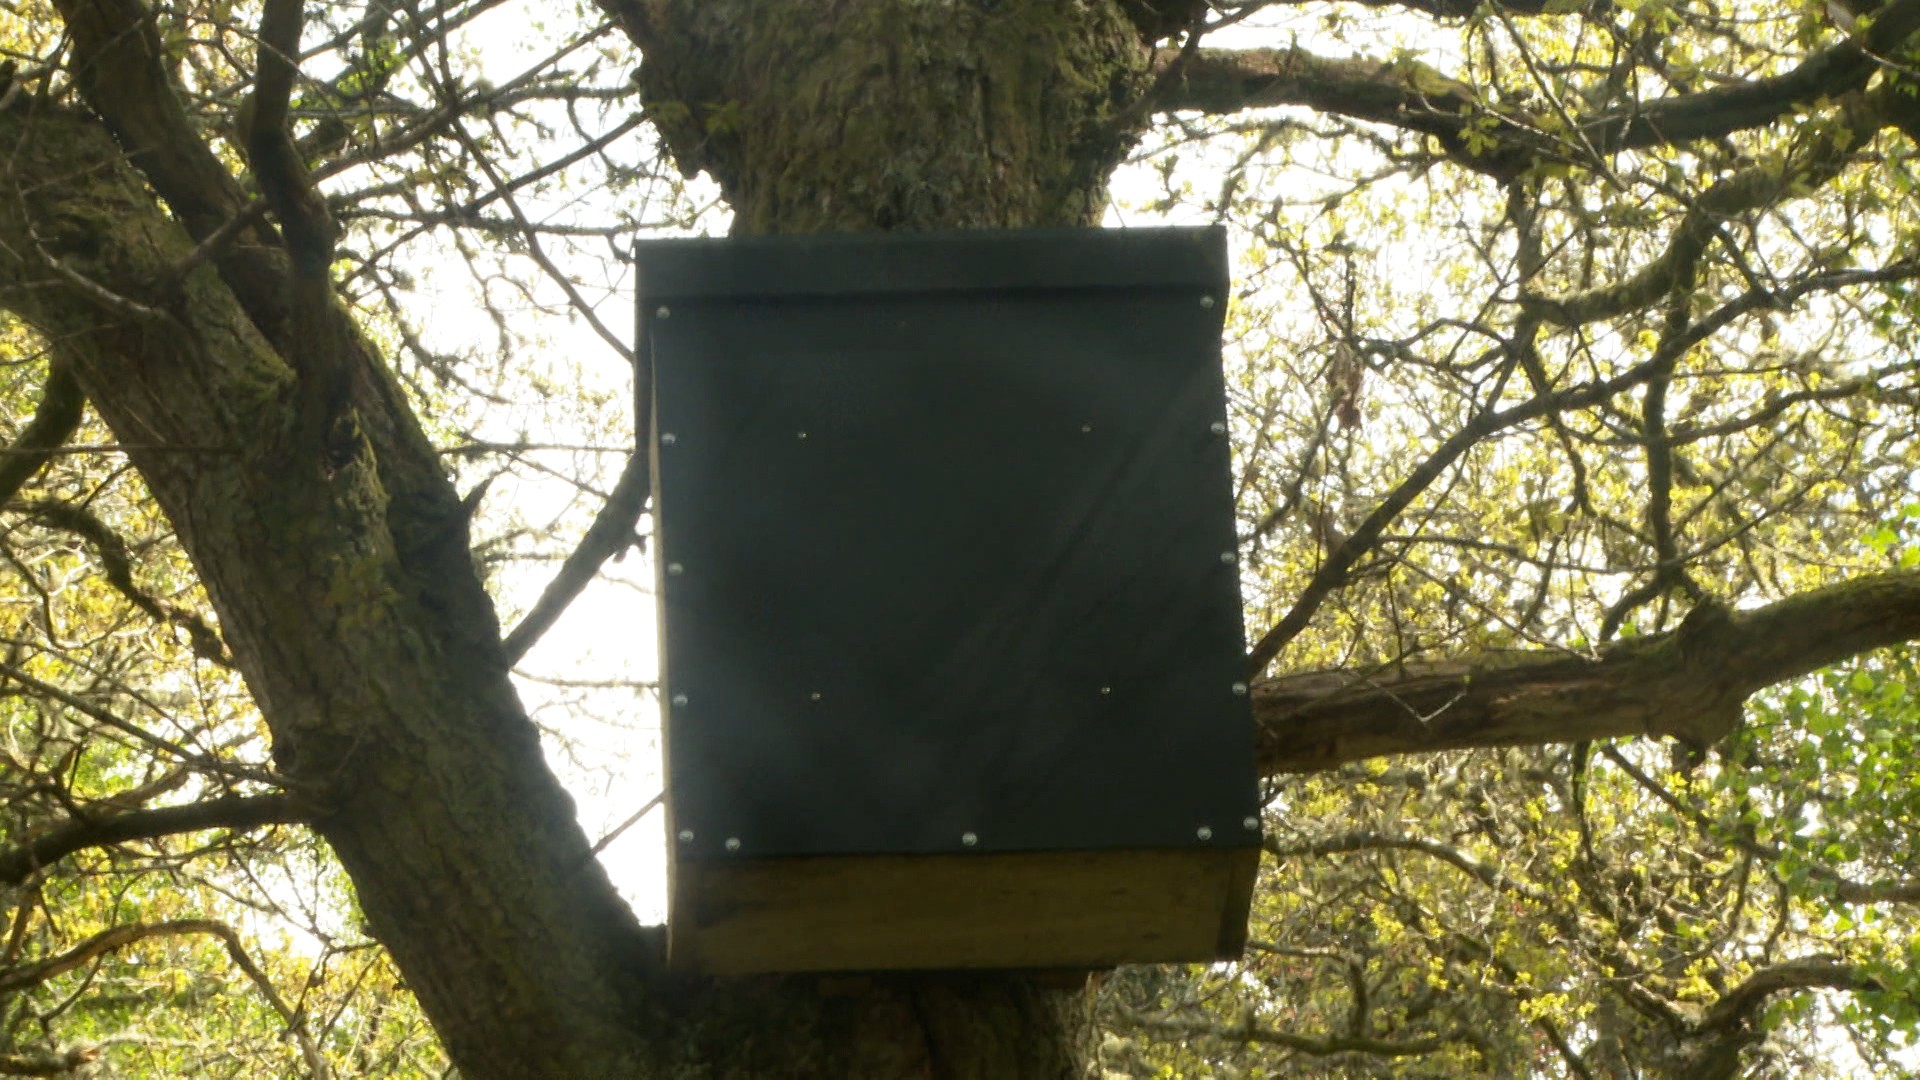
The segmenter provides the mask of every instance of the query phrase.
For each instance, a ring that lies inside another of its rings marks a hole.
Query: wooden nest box
[[[641,343],[650,369],[671,859],[669,955],[675,969],[709,974],[852,969],[1081,968],[1233,957],[1241,948],[1260,838],[1219,343],[1226,286],[1224,239],[1218,230],[1077,231],[654,241],[639,244]]]

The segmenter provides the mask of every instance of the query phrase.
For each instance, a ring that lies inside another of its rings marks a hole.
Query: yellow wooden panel
[[[669,930],[670,962],[676,970],[717,975],[780,971],[1000,968],[1104,968],[1123,963],[1206,961],[1237,956],[1243,942],[1258,849],[806,858],[677,863],[674,869]]]

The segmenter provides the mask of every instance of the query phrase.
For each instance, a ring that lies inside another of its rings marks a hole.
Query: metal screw
[[[1231,689],[1234,695],[1239,696],[1245,696],[1248,691],[1248,685],[1244,682],[1236,682],[1231,685]]]
[[[962,834],[960,839],[963,846],[970,847],[976,846],[978,842],[978,837],[976,833],[969,831]]]
[[[678,576],[684,573],[684,567],[681,563],[674,562],[667,565],[667,573],[671,576]]]
[[[1093,432],[1093,425],[1089,423],[1081,425],[1081,430],[1082,434],[1087,434]]]
[[[655,313],[657,318],[664,319],[668,318],[671,314],[669,306],[662,305],[656,309]]]
[[[677,441],[676,436],[672,433],[662,433],[660,437],[660,441],[663,446],[669,446],[674,445]]]
[[[1112,694],[1112,686],[1101,686],[1099,693],[1104,696]]]
[[[803,430],[798,432],[797,433],[797,440],[806,440],[808,437],[808,433]]]
[[[677,837],[679,841],[683,843],[691,843],[695,838],[695,833],[689,829],[678,831]]]
[[[1243,819],[1243,827],[1249,831],[1258,831],[1260,824],[1259,819],[1253,816],[1249,816]]]
[[[1227,425],[1221,421],[1215,421],[1210,426],[1211,433],[1215,435],[1222,435],[1226,433],[1227,429]]]
[[[1203,295],[1200,299],[1200,306],[1209,309],[1213,308],[1217,302],[1216,298],[1211,295]]]
[[[1211,828],[1206,826],[1201,826],[1196,831],[1196,835],[1198,839],[1203,841],[1210,840],[1213,835]]]
[[[821,701],[823,697],[822,692],[816,690],[811,692],[808,695],[810,701],[817,702]]]
[[[1236,557],[1234,553],[1230,551],[1220,553],[1219,559],[1222,564],[1231,565],[1236,561]]]
[[[688,697],[684,694],[674,694],[672,697],[672,704],[676,706],[684,706],[688,704]]]
[[[738,837],[729,837],[724,842],[725,850],[729,852],[736,852],[740,850],[741,842]]]

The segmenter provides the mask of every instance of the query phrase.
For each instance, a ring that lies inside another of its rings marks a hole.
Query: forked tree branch
[[[73,75],[88,105],[104,120],[129,158],[196,241],[207,241],[226,230],[245,243],[222,243],[210,250],[222,276],[257,325],[271,334],[281,318],[283,265],[276,260],[277,237],[247,212],[249,201],[238,182],[203,141],[197,123],[189,117],[163,61],[167,53],[151,11],[141,0],[55,0],[71,42]]]
[[[1868,991],[1882,989],[1881,984],[1857,966],[1839,962],[1829,957],[1814,956],[1785,961],[1759,969],[1721,997],[1698,1022],[1698,1031],[1715,1031],[1746,1026],[1754,1012],[1776,994],[1817,989]]]
[[[1224,114],[1262,108],[1300,106],[1434,136],[1460,165],[1497,175],[1509,175],[1555,157],[1586,157],[1588,145],[1603,153],[1682,143],[1766,126],[1816,102],[1859,90],[1920,28],[1920,0],[1896,0],[1878,12],[1864,34],[1822,48],[1785,73],[1573,117],[1580,138],[1565,142],[1549,134],[1565,126],[1557,116],[1494,110],[1475,86],[1416,60],[1321,56],[1298,48],[1249,50],[1203,49],[1186,59],[1153,104],[1158,111]],[[1175,64],[1178,50],[1162,49],[1155,65]]]

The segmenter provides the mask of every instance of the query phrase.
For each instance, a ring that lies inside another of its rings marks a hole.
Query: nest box
[[[1227,281],[1219,230],[1077,231],[649,241],[638,246],[641,346],[653,372],[651,396],[670,850],[669,957],[676,969],[706,973],[905,968],[1085,968],[1237,956],[1257,862],[1259,810],[1248,702],[1219,338]]]

